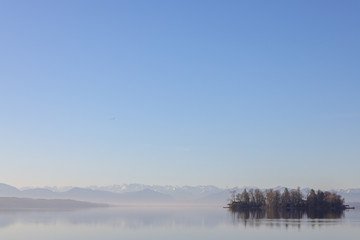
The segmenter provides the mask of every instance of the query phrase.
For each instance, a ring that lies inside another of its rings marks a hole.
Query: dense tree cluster
[[[236,191],[232,191],[229,206],[231,208],[234,210],[249,209],[296,209],[319,210],[332,209],[339,210],[344,208],[344,200],[340,195],[326,191],[324,192],[319,189],[316,193],[312,188],[309,192],[305,198],[299,188],[290,190],[290,192],[286,187],[282,193],[278,190],[271,189],[264,191],[257,189],[244,190],[242,193],[236,193]]]

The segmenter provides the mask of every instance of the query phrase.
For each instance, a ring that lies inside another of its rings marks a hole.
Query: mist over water
[[[0,211],[0,238],[17,240],[22,239],[68,239],[72,240],[79,239],[222,239],[237,239],[241,238],[252,239],[305,239],[337,239],[341,238],[352,239],[357,239],[360,233],[360,210],[345,211],[342,215],[330,217],[316,218],[309,218],[305,215],[285,218],[273,218],[266,215],[249,213],[240,214],[218,207],[132,207],[122,208],[100,208],[64,211]]]

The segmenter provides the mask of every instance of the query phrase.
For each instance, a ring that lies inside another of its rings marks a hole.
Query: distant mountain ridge
[[[67,191],[63,192],[55,192],[51,190],[44,188],[37,188],[22,190],[17,189],[9,185],[0,183],[0,197],[32,198],[33,199],[69,199],[81,201],[85,201],[105,203],[120,203],[124,204],[139,203],[162,203],[169,202],[173,201],[172,197],[168,195],[153,191],[154,190],[146,189],[140,191],[123,193],[121,194],[108,191],[99,190],[95,190],[87,188],[82,188],[74,187]]]
[[[0,183],[0,197],[19,197],[49,199],[71,199],[83,201],[100,202],[125,204],[142,203],[186,203],[209,204],[216,204],[221,205],[226,204],[230,194],[230,190],[235,190],[240,193],[245,189],[258,188],[254,186],[239,186],[231,188],[220,188],[212,185],[202,186],[174,186],[168,185],[164,186],[156,185],[134,184],[130,184],[103,186],[90,186],[85,188],[73,187],[66,187],[62,188],[54,187],[35,188],[27,187],[20,190],[12,186],[6,184]],[[360,202],[360,188],[348,188],[350,189],[329,190],[343,196],[347,202]],[[303,195],[308,193],[311,188],[302,188]],[[286,187],[278,186],[272,189],[283,191]]]

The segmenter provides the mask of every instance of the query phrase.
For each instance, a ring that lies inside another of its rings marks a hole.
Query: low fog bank
[[[78,201],[66,199],[33,199],[27,198],[5,197],[0,197],[0,209],[4,210],[19,209],[19,210],[24,209],[72,209],[87,208],[104,207],[109,206],[106,204],[94,203]]]

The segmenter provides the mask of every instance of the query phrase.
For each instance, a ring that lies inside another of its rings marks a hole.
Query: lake
[[[360,233],[360,210],[346,210],[340,217],[319,219],[303,217],[299,219],[283,218],[276,219],[264,218],[259,218],[232,213],[226,209],[219,207],[142,207],[138,208],[132,207],[119,207],[117,208],[100,208],[63,211],[28,211],[0,210],[0,239],[13,240],[27,239],[46,240],[112,239],[193,239],[265,239],[359,239]]]

